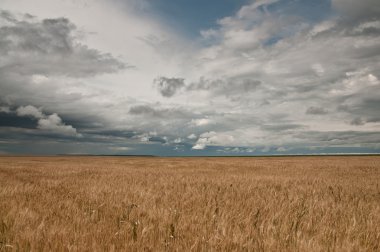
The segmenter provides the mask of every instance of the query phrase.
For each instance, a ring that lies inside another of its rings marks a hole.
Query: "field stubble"
[[[144,158],[100,157],[1,157],[0,162],[0,251],[29,250],[42,251],[216,251],[380,251],[380,157],[308,157],[268,158]]]

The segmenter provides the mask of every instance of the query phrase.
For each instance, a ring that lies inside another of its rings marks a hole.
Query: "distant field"
[[[152,158],[112,157],[0,157],[0,251],[155,251],[376,251],[380,251],[380,156],[367,157],[290,157],[260,158]]]

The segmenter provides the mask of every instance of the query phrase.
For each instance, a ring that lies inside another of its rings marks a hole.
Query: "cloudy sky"
[[[380,153],[380,1],[374,0],[174,0],[0,0],[0,154],[129,154],[170,155],[251,155],[341,153]]]

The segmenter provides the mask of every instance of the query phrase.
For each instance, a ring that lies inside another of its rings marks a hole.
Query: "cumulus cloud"
[[[206,144],[204,140],[202,140],[198,142],[197,141],[196,145],[195,145],[191,148],[194,150],[202,150],[206,148]]]
[[[175,139],[174,139],[173,143],[174,143],[178,144],[182,142],[182,138],[177,138]]]
[[[199,119],[192,119],[191,124],[192,125],[199,127],[202,126],[208,125],[213,123],[211,119],[206,118],[203,118]]]
[[[288,149],[283,147],[281,147],[277,148],[277,151],[280,152],[284,152],[288,151]]]
[[[68,108],[65,113],[78,118],[76,114],[83,110],[87,111],[88,104],[85,97],[94,96],[97,91],[85,87],[81,80],[108,73],[114,73],[128,67],[125,63],[109,54],[91,48],[79,41],[80,33],[74,24],[67,18],[57,18],[39,19],[28,14],[15,14],[8,11],[0,11],[0,52],[2,56],[0,60],[0,87],[2,91],[0,97],[0,102],[18,108],[16,113],[21,116],[27,116],[46,120],[40,125],[44,130],[57,131],[66,134],[74,134],[75,130],[57,121],[55,116],[49,118],[42,113],[41,109],[31,106],[21,106],[25,104],[36,104],[43,107],[48,106],[50,110],[57,111],[60,115],[60,110],[64,107]],[[81,103],[75,108],[69,108],[75,103]],[[90,115],[84,113],[80,117],[84,119]]]
[[[0,52],[2,56],[0,60],[0,105],[5,104],[10,109],[2,111],[8,114],[4,126],[11,126],[21,131],[26,128],[34,130],[34,135],[45,135],[71,138],[81,136],[73,126],[64,122],[61,117],[68,118],[76,124],[90,128],[94,125],[102,125],[105,119],[95,113],[91,115],[91,111],[99,109],[99,99],[93,98],[101,93],[94,88],[95,79],[91,80],[91,86],[87,87],[82,81],[106,74],[114,73],[130,67],[120,59],[92,48],[83,43],[83,31],[79,29],[67,18],[50,18],[40,19],[28,14],[23,14],[2,10],[0,14]],[[39,107],[48,107],[50,111],[55,111],[58,113],[46,114]],[[23,107],[23,104],[36,104],[38,107],[29,105]],[[102,91],[103,100],[107,92]],[[24,141],[29,140],[26,135]]]
[[[109,147],[108,148],[115,151],[127,152],[133,150],[133,148],[124,146],[111,146]]]
[[[92,142],[108,142],[113,146],[124,146],[126,142],[146,146],[139,149],[159,151],[169,148],[187,151],[200,150],[210,153],[215,149],[232,153],[265,152],[290,152],[296,149],[342,147],[378,148],[380,98],[380,45],[380,18],[377,1],[370,0],[358,1],[332,0],[332,9],[325,3],[325,12],[318,10],[308,15],[306,8],[296,8],[301,1],[250,1],[232,15],[218,20],[212,29],[201,32],[202,38],[193,45],[187,37],[179,42],[146,28],[155,23],[144,20],[148,25],[130,32],[134,34],[118,40],[117,24],[126,23],[124,19],[107,19],[101,34],[92,35],[88,40],[80,40],[82,24],[74,25],[71,18],[41,18],[2,12],[0,27],[0,98],[1,112],[8,110],[19,113],[28,129],[36,124],[37,130],[72,135],[76,129]],[[114,76],[118,71],[128,67],[117,53],[123,51],[123,60],[134,54],[136,69],[120,77]],[[114,54],[107,54],[107,39],[113,42],[109,48]],[[92,31],[94,26],[84,24],[83,30]],[[3,123],[8,127],[17,123],[13,117],[11,123]],[[44,113],[39,107],[48,108],[51,114]],[[27,106],[20,108],[27,103],[35,105],[34,109]],[[115,29],[107,29],[110,21]]]
[[[229,146],[233,144],[235,140],[233,136],[227,134],[214,132],[215,131],[210,131],[212,132],[208,132],[201,134],[194,146],[193,145],[192,149],[197,150],[202,150],[206,148],[206,146]]]
[[[31,117],[37,120],[36,128],[40,130],[41,133],[49,133],[64,136],[81,136],[73,126],[65,124],[57,113],[55,113],[48,115],[43,113],[42,110],[31,105],[21,106],[14,111],[8,110],[2,112],[10,113],[14,113],[20,117]],[[23,125],[14,125],[20,127]]]
[[[108,54],[101,53],[95,49],[91,49],[77,41],[75,36],[76,26],[66,18],[46,19],[40,21],[34,18],[25,18],[19,20],[8,12],[4,13],[0,17],[9,21],[0,27],[0,52],[3,56],[0,61],[3,71],[13,71],[25,75],[62,75],[74,77],[84,77],[104,73],[110,73],[115,72],[126,67],[126,65]]]
[[[19,107],[16,111],[17,115],[22,116],[31,116],[37,119],[40,119],[44,117],[44,116],[40,109],[37,108],[33,106],[29,105],[25,106],[23,106]]]
[[[70,125],[66,125],[63,123],[61,118],[55,113],[52,114],[38,120],[38,128],[44,131],[63,135],[76,136],[77,132],[75,128],[74,128]]]
[[[218,150],[218,152],[227,153],[240,154],[250,154],[256,151],[256,149],[255,148],[239,147],[225,147],[223,148]]]
[[[172,97],[178,91],[185,86],[185,83],[183,78],[171,78],[163,77],[159,77],[154,80],[154,84],[163,97]]]
[[[198,137],[194,134],[191,134],[187,136],[187,138],[192,140],[197,138]]]
[[[297,14],[277,16],[273,1],[251,3],[243,7],[233,16],[227,17],[219,21],[220,28],[202,32],[212,45],[202,51],[200,65],[202,77],[199,81],[191,83],[188,87],[187,91],[207,91],[214,100],[213,104],[249,116],[257,117],[258,126],[242,132],[248,136],[258,134],[255,138],[262,144],[264,139],[274,144],[301,144],[295,134],[313,129],[337,131],[351,128],[345,124],[355,125],[376,120],[375,109],[378,103],[379,85],[377,73],[380,69],[378,62],[380,49],[378,45],[379,35],[376,31],[380,15],[375,14],[378,4],[371,1],[360,2],[361,7],[356,10],[357,3],[348,3],[344,1],[336,1],[333,5],[338,11],[338,15],[318,22],[308,20],[300,16],[293,20],[288,18]],[[221,95],[229,98],[235,96],[230,107],[225,100],[215,100]],[[276,135],[276,139],[272,139],[268,132],[286,132],[281,135]],[[313,117],[309,115],[323,115],[326,119],[326,123],[320,121],[320,117]],[[248,128],[251,123],[244,125],[244,120],[241,116],[241,128]],[[366,130],[379,134],[373,126],[368,126]],[[251,80],[252,85],[241,85],[247,80]],[[340,50],[334,50],[336,44],[340,44]],[[238,138],[238,142],[243,143],[242,138]],[[323,107],[314,105],[323,103]],[[226,126],[227,121],[221,123]],[[235,131],[240,130],[238,126]]]

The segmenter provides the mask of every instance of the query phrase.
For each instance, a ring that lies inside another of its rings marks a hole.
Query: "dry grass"
[[[275,158],[128,158],[92,157],[1,157],[0,162],[0,250],[7,251],[113,251],[125,250],[132,251],[354,251],[380,251],[380,157],[319,157]]]

